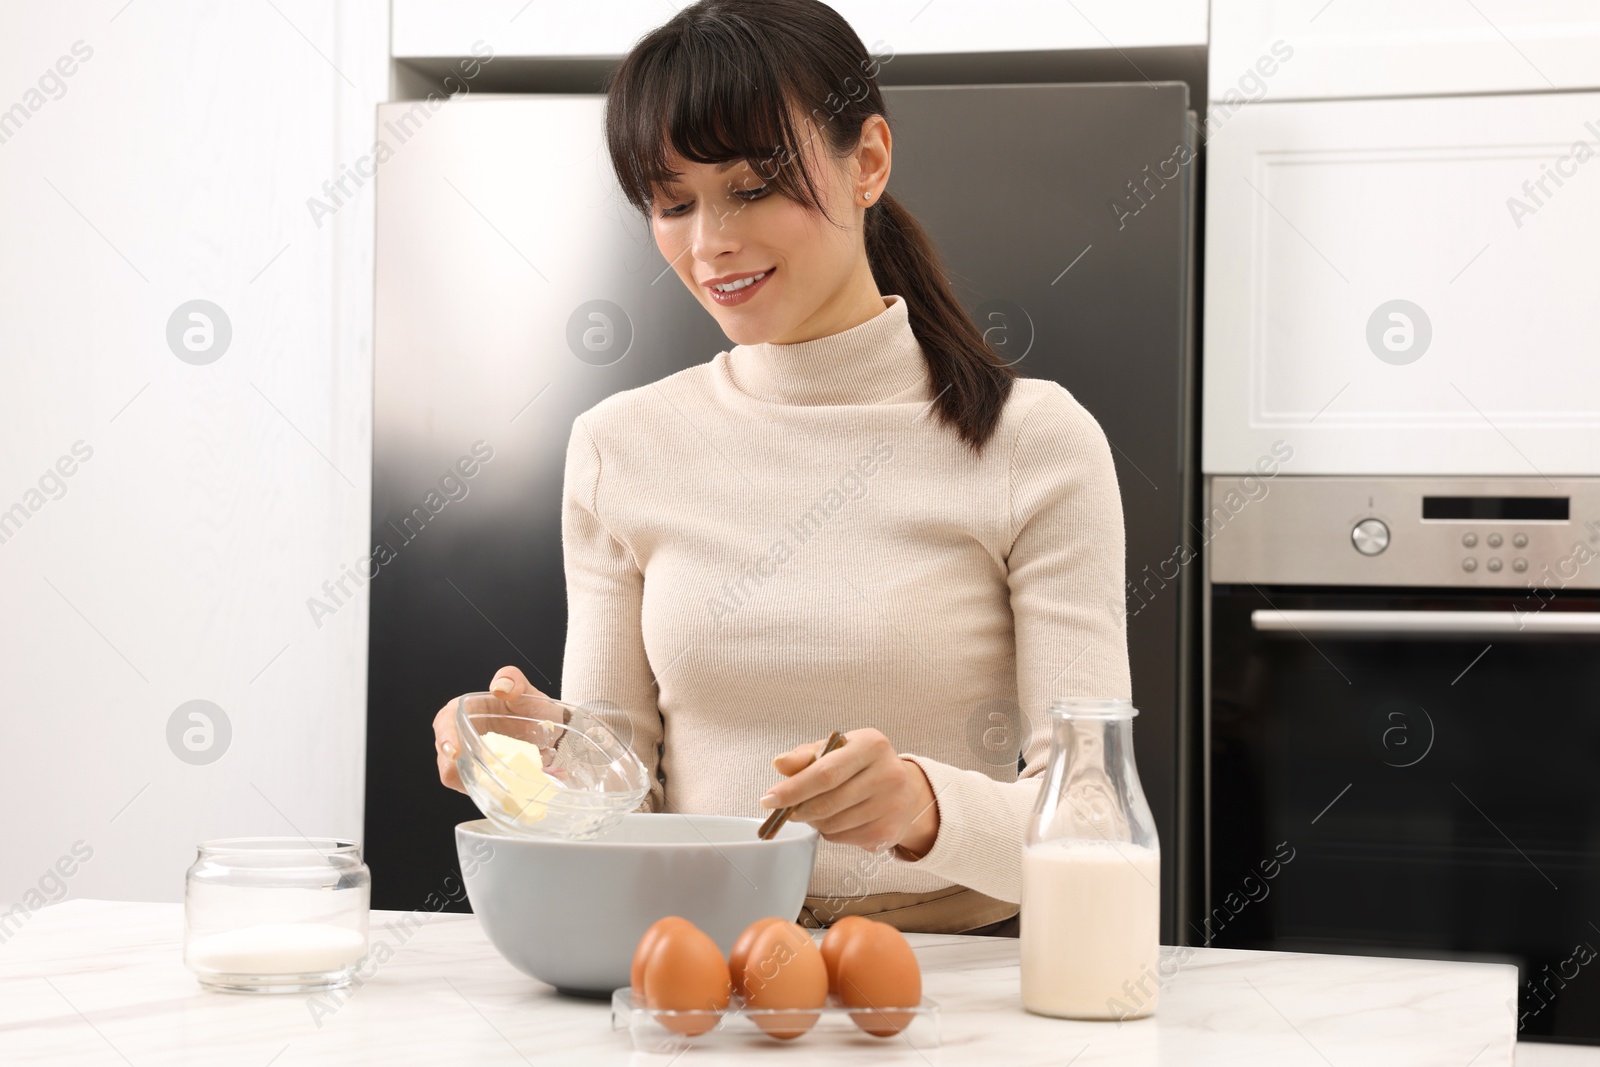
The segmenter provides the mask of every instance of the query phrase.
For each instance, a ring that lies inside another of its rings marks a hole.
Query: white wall
[[[875,55],[1204,45],[1207,37],[1208,0],[1148,0],[1135,4],[1120,0],[1032,0],[829,0]],[[472,43],[480,38],[492,46],[496,56],[621,56],[642,36],[688,4],[680,0],[604,0],[605,18],[595,18],[595,5],[534,0],[393,0],[395,57],[461,56],[470,54]]]
[[[0,131],[0,513],[20,504],[0,546],[0,695],[6,765],[0,776],[0,912],[25,898],[79,839],[94,852],[66,881],[69,895],[177,901],[196,841],[216,835],[361,833],[366,645],[366,598],[315,628],[304,601],[364,551],[370,503],[372,185],[316,225],[305,201],[371,145],[374,105],[386,96],[388,9],[384,0],[182,0],[45,4],[6,0],[0,18],[0,111],[22,104]],[[231,346],[208,366],[182,362],[166,343],[168,316],[195,297],[215,302],[232,322]],[[168,749],[168,719],[183,702],[213,701],[231,722],[231,743],[216,762],[191,766]],[[93,454],[66,478],[59,500],[30,490],[76,443]],[[81,60],[59,86],[47,72],[79,42]]]

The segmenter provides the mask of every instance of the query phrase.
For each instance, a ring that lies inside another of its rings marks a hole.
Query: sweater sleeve
[[[643,575],[630,548],[611,533],[599,514],[601,454],[581,415],[574,422],[567,449],[563,481],[561,532],[568,612],[560,699],[590,710],[640,757],[648,771],[652,789],[641,810],[664,811],[664,787],[658,777],[663,726],[656,697],[655,679],[645,651],[641,619]]]
[[[939,830],[933,847],[918,861],[901,861],[1007,902],[1020,900],[1022,843],[1050,752],[1046,708],[1054,697],[1131,697],[1126,631],[1123,514],[1114,464],[1106,436],[1096,421],[1065,389],[1057,385],[1026,414],[1018,430],[1010,467],[1010,548],[1005,560],[1016,647],[1018,701],[1028,730],[1020,749],[1025,764],[1017,781],[997,781],[986,773],[907,754],[928,776],[939,811]]]

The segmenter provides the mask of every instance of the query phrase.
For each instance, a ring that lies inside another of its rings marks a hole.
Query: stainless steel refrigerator
[[[429,720],[453,694],[484,688],[498,667],[516,663],[541,690],[559,695],[566,615],[559,523],[563,454],[573,418],[604,397],[708,360],[730,344],[657,252],[646,221],[620,199],[601,136],[602,97],[592,95],[472,95],[433,109],[417,102],[385,104],[378,114],[377,231],[372,557],[365,567],[371,598],[365,845],[374,874],[374,907],[410,910],[455,895],[453,824],[477,816],[470,800],[437,784]],[[1193,513],[1195,128],[1184,82],[903,87],[884,89],[896,148],[890,190],[919,217],[942,252],[955,291],[1021,376],[1058,380],[1097,417],[1112,442],[1126,519],[1129,629],[1138,766],[1163,842],[1163,942],[1180,938],[1180,888],[1197,884],[1188,802],[1195,748],[1190,638],[1196,576],[1173,562]]]

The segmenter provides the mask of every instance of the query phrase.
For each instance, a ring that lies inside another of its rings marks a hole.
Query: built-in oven
[[[1518,1037],[1600,1043],[1600,479],[1335,478],[1278,476],[1210,479],[1204,524],[1209,587],[1205,605],[1205,906],[1189,932],[1194,941],[1230,947],[1508,961],[1519,966]]]

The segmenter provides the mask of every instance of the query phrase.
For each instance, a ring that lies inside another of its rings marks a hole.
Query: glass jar
[[[1155,826],[1135,768],[1131,721],[1138,714],[1130,701],[1117,699],[1056,699],[1048,709],[1052,748],[1024,845],[1020,913],[1021,988],[1024,1008],[1037,1014],[1076,1019],[1135,1019],[1154,1012],[1159,992],[1160,853]]]
[[[205,987],[236,992],[316,992],[347,985],[367,952],[371,877],[357,843],[330,838],[256,837],[211,840],[200,844],[196,860],[186,872],[184,962]]]

